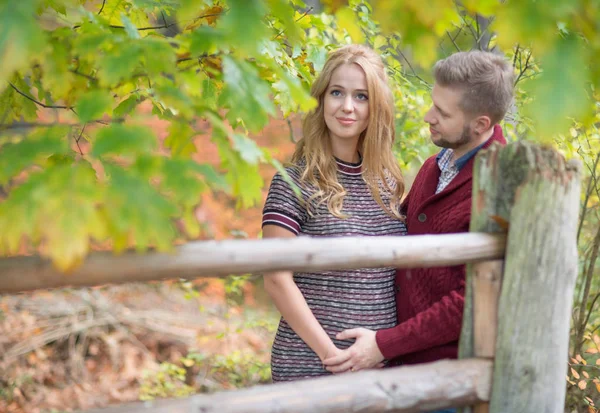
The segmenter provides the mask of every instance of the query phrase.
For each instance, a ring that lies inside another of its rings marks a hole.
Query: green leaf
[[[284,27],[284,32],[282,33],[289,41],[292,45],[300,42],[303,38],[304,33],[295,21],[294,17],[295,11],[289,1],[283,0],[266,0],[271,11],[271,14],[280,20]]]
[[[203,176],[207,184],[213,188],[227,192],[231,190],[224,176],[217,172],[212,165],[206,164],[202,164],[194,163],[193,168],[195,172]]]
[[[51,45],[41,60],[41,66],[43,70],[43,85],[45,89],[51,91],[51,95],[55,100],[59,100],[67,98],[69,92],[75,85],[74,76],[69,70],[70,52],[68,48],[67,42],[59,39],[54,39],[50,43]],[[44,90],[40,89],[37,94]]]
[[[148,153],[156,148],[156,138],[153,132],[149,127],[133,125],[113,124],[99,130],[93,143],[91,154],[96,157],[110,155],[132,155]]]
[[[121,102],[113,111],[114,116],[121,118],[131,113],[133,109],[137,106],[138,102],[138,97],[135,95],[131,95],[126,99]]]
[[[228,120],[234,124],[237,119],[242,119],[251,131],[257,131],[261,129],[268,123],[269,115],[275,115],[275,108],[270,98],[271,89],[268,83],[260,77],[256,68],[249,63],[244,61],[237,60],[226,55],[223,59],[223,72],[226,85],[224,90],[219,99],[220,104],[230,108],[230,110],[227,115]]]
[[[177,204],[181,204],[185,206],[192,206],[198,204],[200,199],[200,194],[204,191],[205,187],[204,183],[196,177],[195,162],[191,160],[179,159],[164,159],[163,166],[163,179],[161,183],[161,188],[165,194],[172,194],[172,197]]]
[[[103,210],[106,217],[108,230],[114,241],[114,248],[118,252],[133,244],[139,252],[145,251],[149,246],[156,246],[159,251],[170,251],[176,234],[172,221],[179,211],[174,204],[165,198],[145,180],[119,167],[107,163],[105,167],[110,180],[106,194],[106,199]]]
[[[20,94],[11,87],[11,91],[14,93],[12,110],[17,117],[22,117],[26,120],[32,121],[38,118],[37,111],[38,107],[37,104],[30,99]],[[32,98],[35,98],[32,93],[30,86],[19,76],[15,76],[13,80],[14,86],[22,93]]]
[[[259,162],[263,158],[263,154],[261,150],[258,146],[255,141],[244,135],[235,132],[232,136],[234,149],[236,150],[245,161],[251,164],[255,164]]]
[[[316,72],[320,72],[323,68],[327,57],[327,50],[321,46],[313,45],[309,45],[307,48],[307,53],[306,62],[312,63],[313,67]]]
[[[245,161],[237,151],[232,150],[226,137],[218,130],[213,135],[213,139],[217,145],[223,169],[227,171],[226,179],[232,190],[232,194],[237,200],[237,207],[247,208],[262,202],[261,189],[263,185],[263,181],[259,171],[258,164],[252,164]]]
[[[118,83],[121,79],[130,77],[140,62],[142,56],[140,48],[138,43],[134,41],[130,41],[126,43],[116,44],[110,51],[106,51],[104,56],[99,59],[99,77],[105,85],[113,86]]]
[[[190,36],[190,52],[192,56],[199,56],[212,54],[216,53],[227,45],[226,35],[222,30],[208,26],[199,26]]]
[[[105,224],[97,208],[102,199],[103,192],[97,183],[94,169],[87,163],[80,163],[73,165],[65,164],[52,167],[38,173],[32,173],[26,182],[12,191],[7,200],[0,204],[0,227],[4,229],[0,234],[0,251],[15,253],[22,236],[27,236],[35,246],[43,241],[45,246],[42,252],[49,257],[60,270],[66,271],[78,264],[88,252],[91,238],[102,239],[106,236]],[[77,205],[76,214],[72,208]]]
[[[44,159],[54,154],[63,154],[70,151],[68,144],[67,127],[57,127],[53,128],[41,129],[15,143],[8,143],[0,146],[0,185],[6,185],[9,180],[26,168],[37,164]]]
[[[193,139],[196,133],[192,127],[188,123],[174,122],[169,126],[168,135],[165,139],[164,142],[165,147],[169,148],[173,157],[189,158],[192,154],[196,152],[196,148]]]
[[[10,1],[4,1],[0,2],[0,63],[0,92],[8,86],[7,82],[12,76],[15,71],[20,69],[26,65],[36,54],[41,52],[45,46],[46,42],[45,36],[36,18],[34,11],[39,4],[39,0],[21,0],[16,2]]]
[[[144,56],[145,66],[150,75],[162,75],[175,72],[176,68],[176,56],[174,48],[165,40],[146,37],[140,43],[140,47]]]
[[[264,39],[268,34],[267,26],[262,22],[267,10],[263,0],[228,0],[229,10],[219,22],[218,27],[222,28],[224,33],[227,33],[227,37],[230,44],[235,44],[237,49],[251,55],[257,51],[260,41]]]
[[[134,39],[140,39],[141,37],[139,33],[137,28],[126,15],[122,14],[121,17],[121,21],[122,21],[125,28],[125,31],[129,37],[129,38]]]
[[[163,106],[167,107],[177,114],[181,114],[185,119],[190,119],[195,115],[194,104],[188,95],[179,88],[172,85],[160,85],[155,88],[157,100],[161,102]]]
[[[94,120],[101,119],[104,114],[110,111],[110,109],[114,100],[110,93],[103,90],[93,90],[86,93],[79,98],[75,106],[76,112],[81,122],[85,123]]]

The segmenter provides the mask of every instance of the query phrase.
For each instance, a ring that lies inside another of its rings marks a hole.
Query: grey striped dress
[[[294,273],[294,279],[316,318],[338,348],[348,348],[353,342],[334,339],[336,334],[344,329],[363,327],[374,330],[389,328],[396,325],[395,293],[394,288],[395,268],[368,268],[364,269]],[[368,187],[362,177],[360,164],[350,164],[336,159],[338,167],[338,180],[347,191],[342,212],[350,217],[343,219],[335,217],[327,209],[326,205],[319,206],[316,214],[310,216],[289,185],[278,172],[272,181],[264,208],[262,225],[278,225],[300,236],[323,237],[405,235],[406,229],[403,223],[387,215],[373,198]],[[273,343],[271,361],[273,382],[296,380],[330,374],[324,369],[318,356],[303,341],[282,318]],[[303,199],[309,199],[311,191],[300,183],[300,167],[287,167],[287,171],[291,179],[300,187]]]

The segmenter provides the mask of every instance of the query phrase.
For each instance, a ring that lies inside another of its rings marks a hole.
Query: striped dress
[[[354,341],[335,339],[335,335],[345,329],[360,327],[376,330],[394,327],[396,323],[395,294],[394,288],[395,268],[369,268],[365,269],[294,273],[294,280],[303,295],[316,318],[338,348],[345,349]],[[344,219],[333,216],[327,209],[326,205],[320,205],[313,216],[309,215],[289,185],[278,172],[272,181],[264,208],[262,225],[275,225],[283,227],[299,236],[323,237],[405,235],[406,229],[403,223],[387,215],[373,198],[361,174],[361,165],[343,162],[336,159],[338,167],[338,180],[348,193],[344,198],[343,213],[349,217]],[[331,374],[323,368],[319,358],[290,327],[282,317],[273,343],[271,361],[273,382],[296,380]],[[301,189],[302,199],[308,199],[312,192],[300,182],[301,168],[289,166],[286,170],[290,177]]]

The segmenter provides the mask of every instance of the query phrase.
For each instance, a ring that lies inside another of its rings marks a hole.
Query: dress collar
[[[362,156],[358,163],[352,163],[344,161],[335,157],[334,157],[337,165],[337,169],[340,173],[353,176],[360,175],[362,172]]]

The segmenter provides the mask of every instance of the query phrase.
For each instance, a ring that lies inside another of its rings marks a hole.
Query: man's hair
[[[493,124],[500,122],[504,117],[511,103],[514,86],[514,69],[507,60],[500,56],[490,52],[475,51],[456,53],[442,60],[438,61],[434,67],[434,74],[436,83],[444,87],[456,88],[464,92],[460,105],[461,109],[466,113],[474,116],[481,115],[489,116]]]

